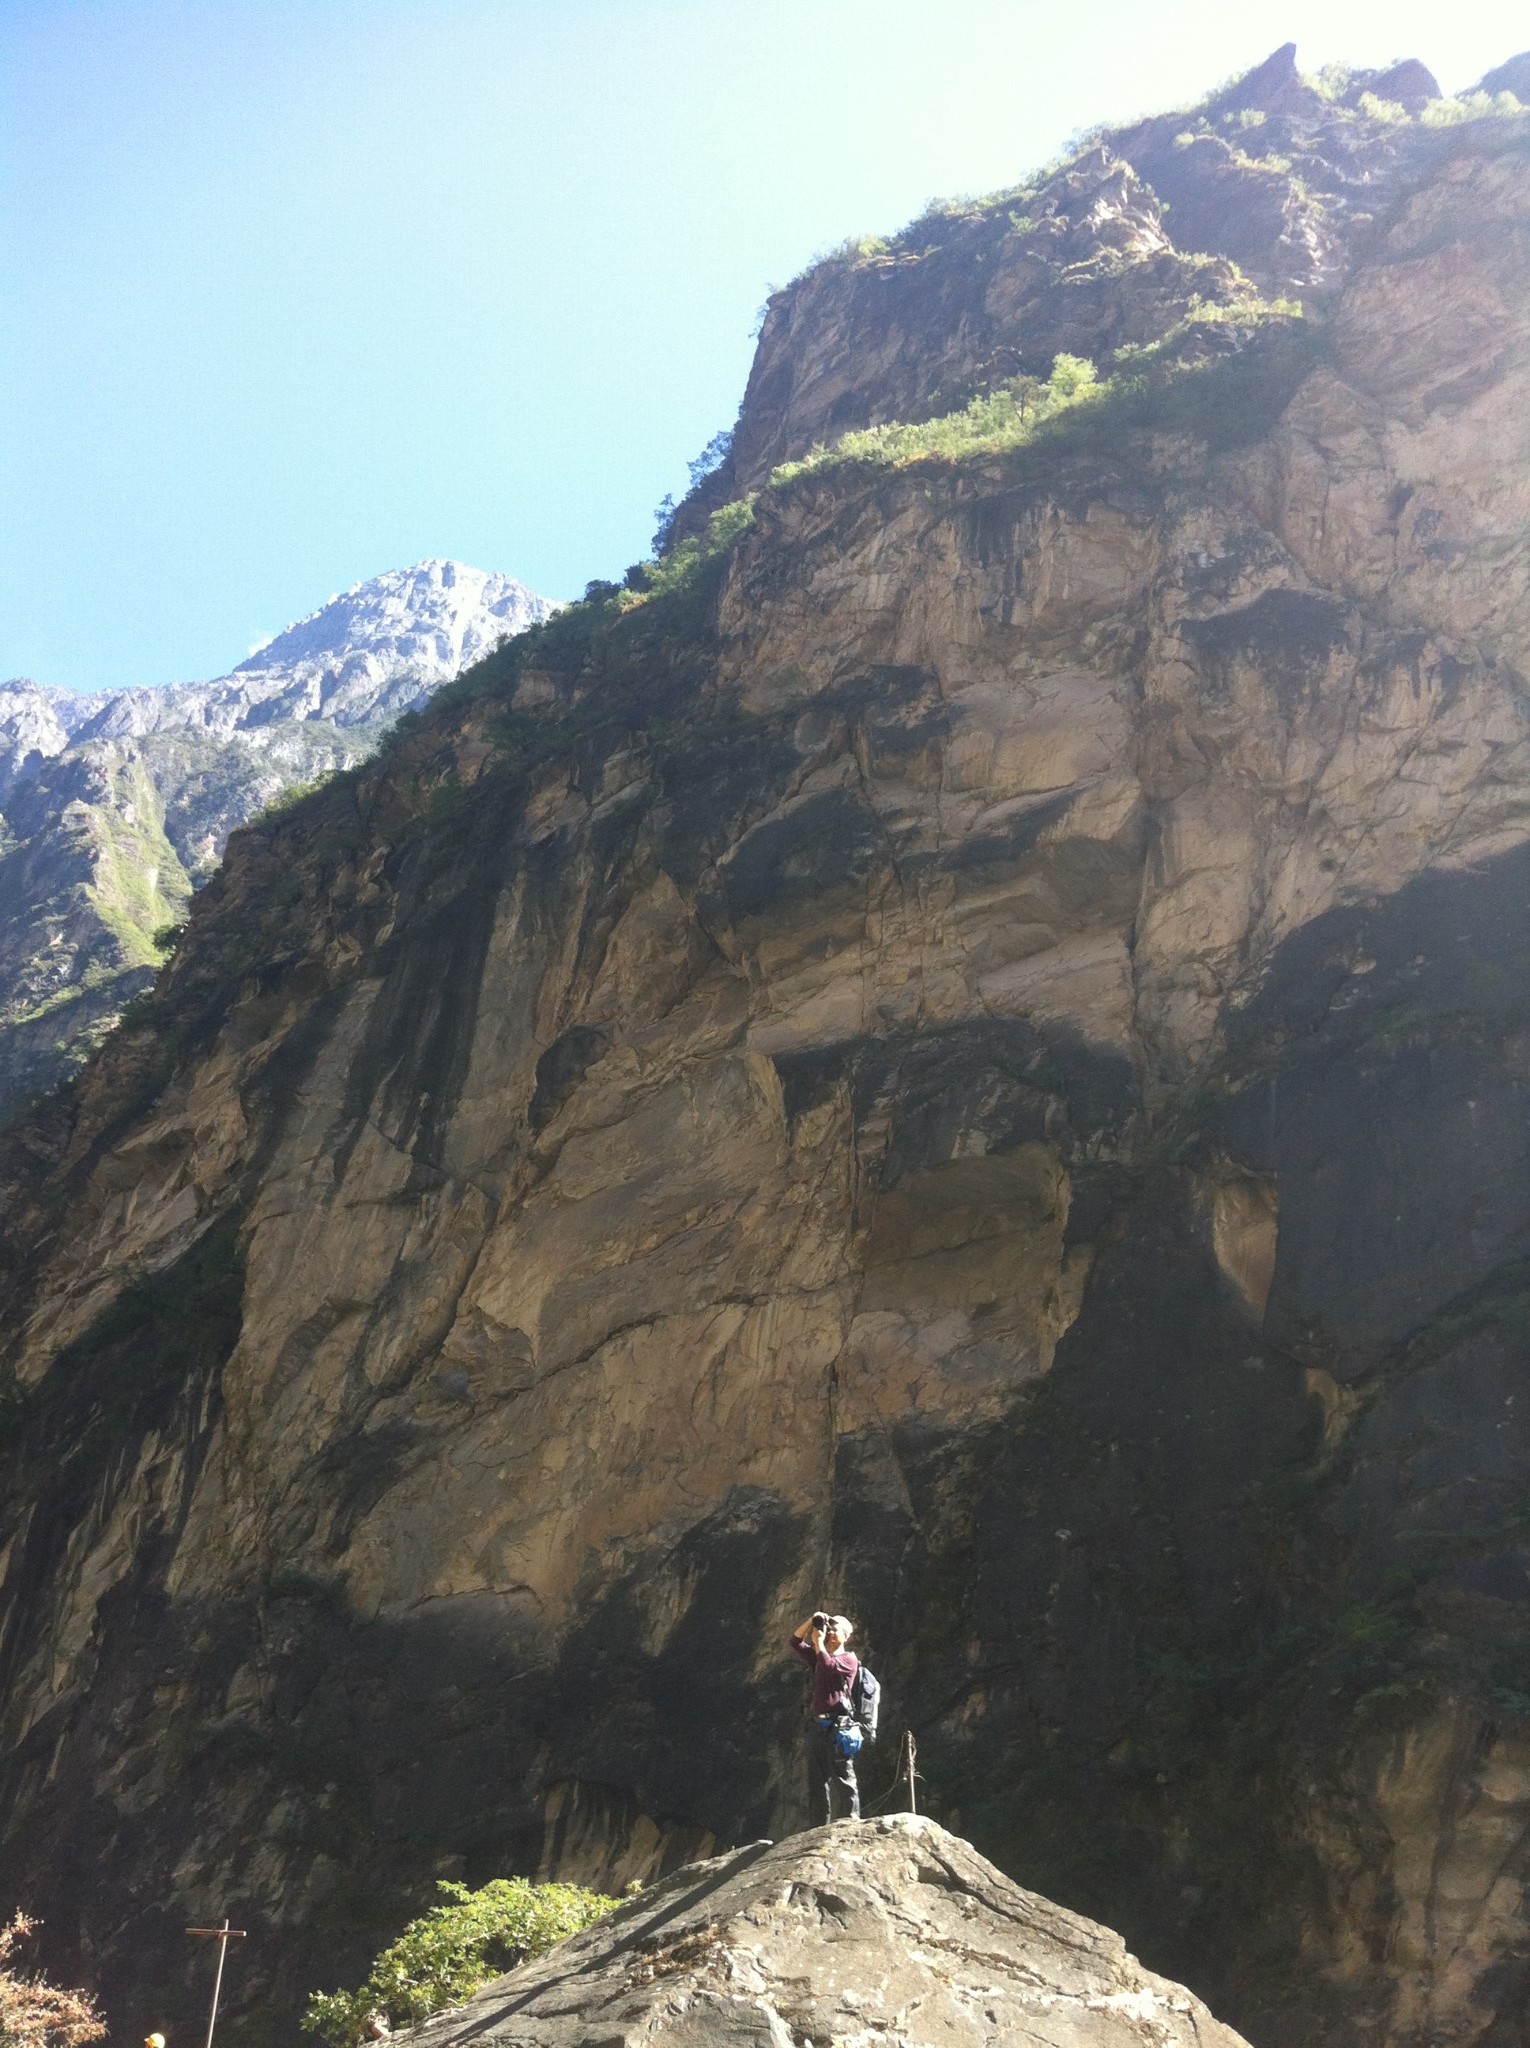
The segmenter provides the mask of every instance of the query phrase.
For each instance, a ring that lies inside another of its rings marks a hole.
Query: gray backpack
[[[860,1664],[852,1685],[850,1697],[850,1711],[866,1742],[876,1742],[881,1690],[879,1682],[865,1665]]]

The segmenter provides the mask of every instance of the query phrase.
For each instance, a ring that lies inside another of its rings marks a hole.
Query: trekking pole
[[[226,1915],[222,1928],[187,1928],[186,1933],[190,1936],[213,1938],[219,1941],[219,1951],[205,2048],[212,2048],[220,1995],[222,1978],[228,1942],[233,1939],[246,1938],[246,1931],[233,1929]]]

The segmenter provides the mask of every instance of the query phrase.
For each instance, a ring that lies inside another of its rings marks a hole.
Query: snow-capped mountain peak
[[[69,745],[188,728],[225,736],[245,732],[255,743],[275,725],[319,719],[344,729],[396,716],[512,635],[557,609],[514,579],[450,561],[433,559],[360,582],[286,629],[224,676],[206,682],[98,693],[86,698],[19,682],[0,686],[0,761],[10,761],[10,778]]]
[[[275,637],[234,669],[234,675],[269,671],[280,666],[344,664],[357,654],[376,655],[386,662],[416,662],[454,674],[502,640],[554,608],[513,578],[434,558],[360,582]]]

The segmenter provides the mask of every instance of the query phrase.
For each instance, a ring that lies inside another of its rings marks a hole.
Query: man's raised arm
[[[814,1662],[822,1647],[822,1634],[827,1622],[827,1615],[816,1611],[808,1620],[798,1627],[791,1639],[791,1647],[805,1661]]]

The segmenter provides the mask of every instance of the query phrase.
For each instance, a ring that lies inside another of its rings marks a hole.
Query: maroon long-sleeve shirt
[[[858,1658],[845,1649],[832,1654],[814,1649],[811,1642],[792,1636],[791,1643],[792,1650],[813,1669],[813,1683],[811,1713],[816,1717],[851,1711],[851,1692],[858,1669]]]

